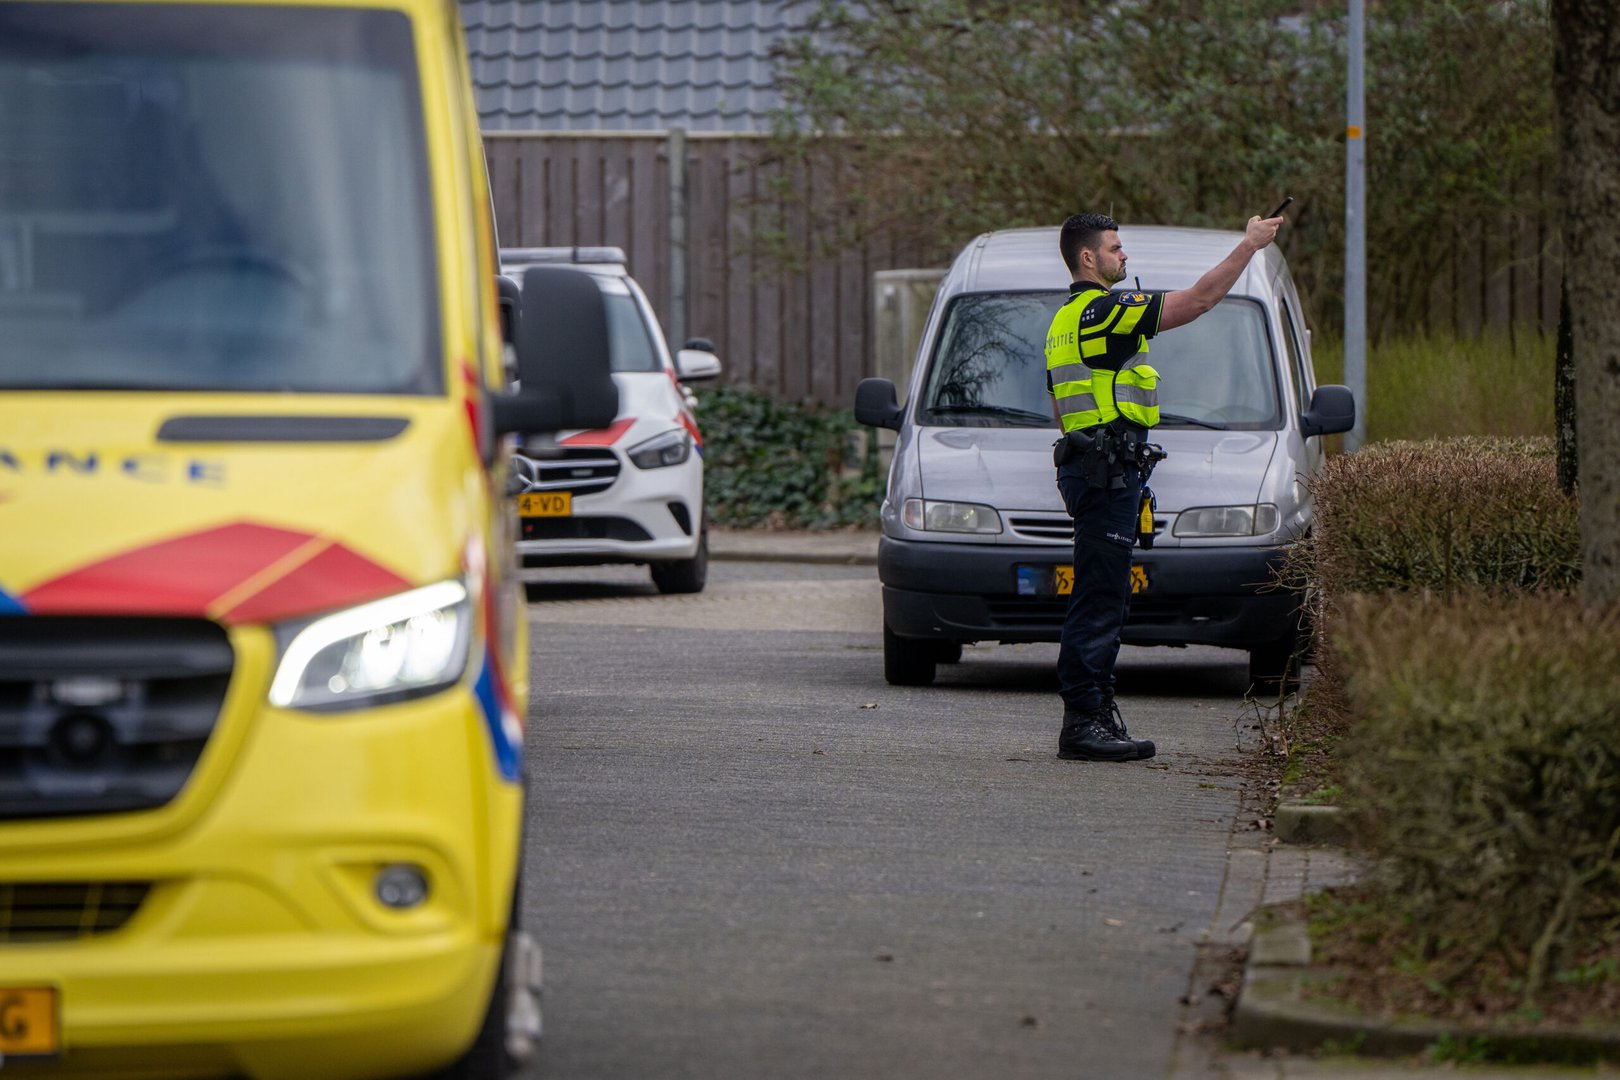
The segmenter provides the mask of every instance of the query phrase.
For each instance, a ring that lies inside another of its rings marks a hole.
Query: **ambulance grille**
[[[233,667],[234,654],[223,629],[210,621],[188,619],[30,616],[0,616],[0,819],[25,819],[132,812],[164,806],[181,791],[216,725]]]
[[[617,480],[622,468],[620,460],[609,448],[559,448],[555,456],[549,455],[543,458],[513,457],[513,468],[519,492],[549,492],[568,491],[577,496],[591,495],[607,490]]]
[[[146,899],[151,884],[142,882],[104,882],[82,883],[65,882],[61,883],[0,883],[0,942],[17,943],[65,940],[113,932],[126,925]]]

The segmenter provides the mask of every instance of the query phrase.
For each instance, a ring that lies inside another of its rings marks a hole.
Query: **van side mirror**
[[[594,429],[610,426],[618,413],[618,390],[611,377],[608,320],[605,301],[594,279],[587,273],[564,267],[530,267],[525,273],[516,312],[515,345],[520,389],[492,399],[492,423],[496,434],[538,434],[573,428]]]
[[[899,430],[903,414],[897,400],[896,388],[890,380],[879,378],[866,378],[858,384],[855,397],[854,414],[857,421],[866,425]]]
[[[1353,394],[1347,387],[1340,385],[1325,385],[1317,388],[1313,394],[1309,407],[1301,417],[1301,430],[1304,437],[1339,433],[1348,431],[1354,426],[1356,405]]]

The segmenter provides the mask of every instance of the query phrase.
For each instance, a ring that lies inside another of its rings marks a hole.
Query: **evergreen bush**
[[[733,527],[822,528],[876,525],[884,485],[875,445],[848,409],[833,409],[813,401],[784,403],[746,386],[728,384],[697,391],[699,403],[697,413],[704,440],[706,505],[712,524]]]

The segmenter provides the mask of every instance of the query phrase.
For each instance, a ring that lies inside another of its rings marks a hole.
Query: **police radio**
[[[1284,212],[1295,200],[1293,196],[1287,196],[1277,207],[1271,214],[1267,215],[1268,219],[1277,217],[1283,214]]]

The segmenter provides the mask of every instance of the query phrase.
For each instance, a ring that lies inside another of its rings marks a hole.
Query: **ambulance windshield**
[[[0,388],[261,391],[442,394],[434,250],[418,80],[408,19],[397,11],[297,7],[140,4],[32,4],[0,3],[0,272]]]
[[[988,427],[1056,427],[1045,377],[1044,341],[1053,316],[1068,297],[1063,292],[964,294],[949,307],[922,398],[924,422],[930,425]],[[1283,420],[1264,310],[1254,301],[1228,297],[1190,325],[1153,337],[1146,361],[1160,373],[1159,398],[1163,427],[1185,426],[1247,430],[1275,430]]]

